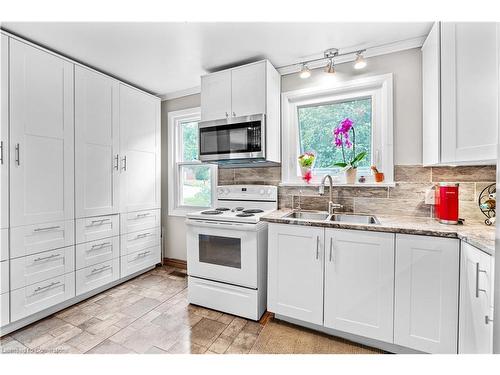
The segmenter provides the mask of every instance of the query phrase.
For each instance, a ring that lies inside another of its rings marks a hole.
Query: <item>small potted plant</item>
[[[346,184],[354,184],[356,180],[357,170],[359,164],[366,156],[366,152],[361,152],[356,155],[354,122],[350,118],[346,118],[339,123],[339,124],[333,131],[333,144],[338,148],[342,148],[342,153],[343,161],[335,163],[334,166],[343,168],[345,174]],[[349,156],[346,156],[346,149],[352,149],[352,151]],[[351,139],[351,135],[352,133],[352,142]]]
[[[312,178],[312,169],[313,169],[316,158],[315,154],[311,152],[305,152],[298,157],[299,164],[302,176],[302,179],[308,183],[309,183]]]

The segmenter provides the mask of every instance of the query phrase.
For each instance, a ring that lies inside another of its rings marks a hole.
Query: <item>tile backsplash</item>
[[[482,189],[496,181],[496,166],[438,167],[428,167],[404,165],[395,166],[395,187],[351,187],[333,186],[333,201],[343,205],[342,211],[359,213],[431,217],[432,213],[431,206],[424,203],[425,191],[437,182],[451,181],[460,183],[460,217],[469,220],[485,220],[484,216],[480,211],[477,204],[477,198]],[[281,167],[271,167],[233,168],[219,169],[219,184],[258,184],[279,185],[281,178]],[[328,188],[323,196],[319,196],[317,187],[313,186],[294,187],[290,186],[281,186],[279,190],[279,208],[292,208],[292,197],[297,196],[302,189],[302,209],[326,210],[328,201]]]

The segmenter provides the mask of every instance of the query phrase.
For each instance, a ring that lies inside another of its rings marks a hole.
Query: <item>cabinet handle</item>
[[[60,228],[60,226],[52,226],[50,227],[46,227],[36,228],[32,231],[37,232],[52,230]]]
[[[3,141],[0,141],[0,164],[2,165],[4,164],[3,151],[4,153]]]
[[[123,158],[123,171],[126,171],[127,169],[127,158],[125,155]]]
[[[230,117],[229,116],[228,112],[225,112],[225,113],[226,118]]]
[[[34,259],[34,262],[38,262],[42,261],[47,260],[58,257],[61,255],[59,254],[52,254],[52,255],[44,257],[41,257]]]
[[[119,154],[116,154],[115,158],[114,156],[114,168],[117,172],[119,169]]]
[[[483,292],[486,293],[486,290],[484,289],[480,289],[479,286],[479,274],[482,273],[486,273],[486,271],[480,269],[480,265],[478,261],[476,264],[476,298],[479,298],[479,292]]]
[[[101,225],[106,222],[110,221],[109,217],[108,219],[104,219],[94,220],[91,221],[91,226],[93,226],[95,224],[99,223],[99,225]]]
[[[150,253],[152,252],[150,251],[144,251],[146,252],[138,253],[135,259],[137,259],[141,257],[145,256]]]
[[[20,145],[18,142],[15,147],[15,161],[18,166],[20,166]]]
[[[333,260],[333,237],[330,237],[330,244],[329,261],[332,262]]]
[[[140,218],[146,217],[151,215],[151,213],[144,213],[140,214],[135,215],[137,216],[135,217]]]
[[[137,239],[143,238],[148,236],[152,233],[147,232],[149,233],[145,233],[139,234],[137,235],[136,238]]]
[[[485,317],[485,324],[493,323],[494,320],[492,319],[487,315]]]
[[[316,259],[319,259],[319,236],[317,236],[316,247]]]
[[[107,266],[103,266],[99,268],[96,268],[91,271],[91,275],[94,274],[100,273],[107,269],[111,268],[111,265],[105,265]]]
[[[61,282],[59,281],[57,282],[51,282],[51,283],[47,285],[42,287],[38,287],[34,290],[33,294],[35,294],[47,289],[48,289],[56,285],[61,284]]]
[[[99,244],[93,245],[92,245],[90,250],[101,249],[106,246],[112,244],[109,242],[104,242]]]
[[[236,114],[233,110],[233,117],[236,117]]]

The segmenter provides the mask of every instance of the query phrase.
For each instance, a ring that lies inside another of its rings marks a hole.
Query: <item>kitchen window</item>
[[[198,123],[201,119],[199,107],[185,110],[169,112],[168,117],[168,136],[169,156],[168,187],[169,215],[182,216],[191,211],[211,207],[214,201],[217,181],[217,165],[200,163],[198,152]]]
[[[358,177],[365,176],[367,184],[374,181],[369,167],[376,165],[385,175],[385,183],[393,183],[392,108],[392,74],[363,78],[350,81],[336,81],[325,86],[288,92],[282,95],[282,107],[283,131],[282,136],[283,152],[282,175],[284,184],[298,185],[305,184],[302,180],[297,156],[305,152],[313,152],[316,156],[312,182],[317,184],[326,173],[335,177],[337,183],[343,183],[343,172],[341,168],[333,166],[333,163],[342,161],[342,150],[333,145],[332,131],[345,117],[354,120],[356,136],[356,153],[366,150],[367,156],[360,164],[357,171]],[[346,149],[346,156],[350,155],[353,149]]]

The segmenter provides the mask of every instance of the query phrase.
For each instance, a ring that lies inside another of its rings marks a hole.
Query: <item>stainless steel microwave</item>
[[[202,162],[240,160],[264,160],[266,156],[266,116],[262,114],[248,116],[236,117],[221,120],[205,121],[199,122],[198,133],[199,131],[199,157]]]

